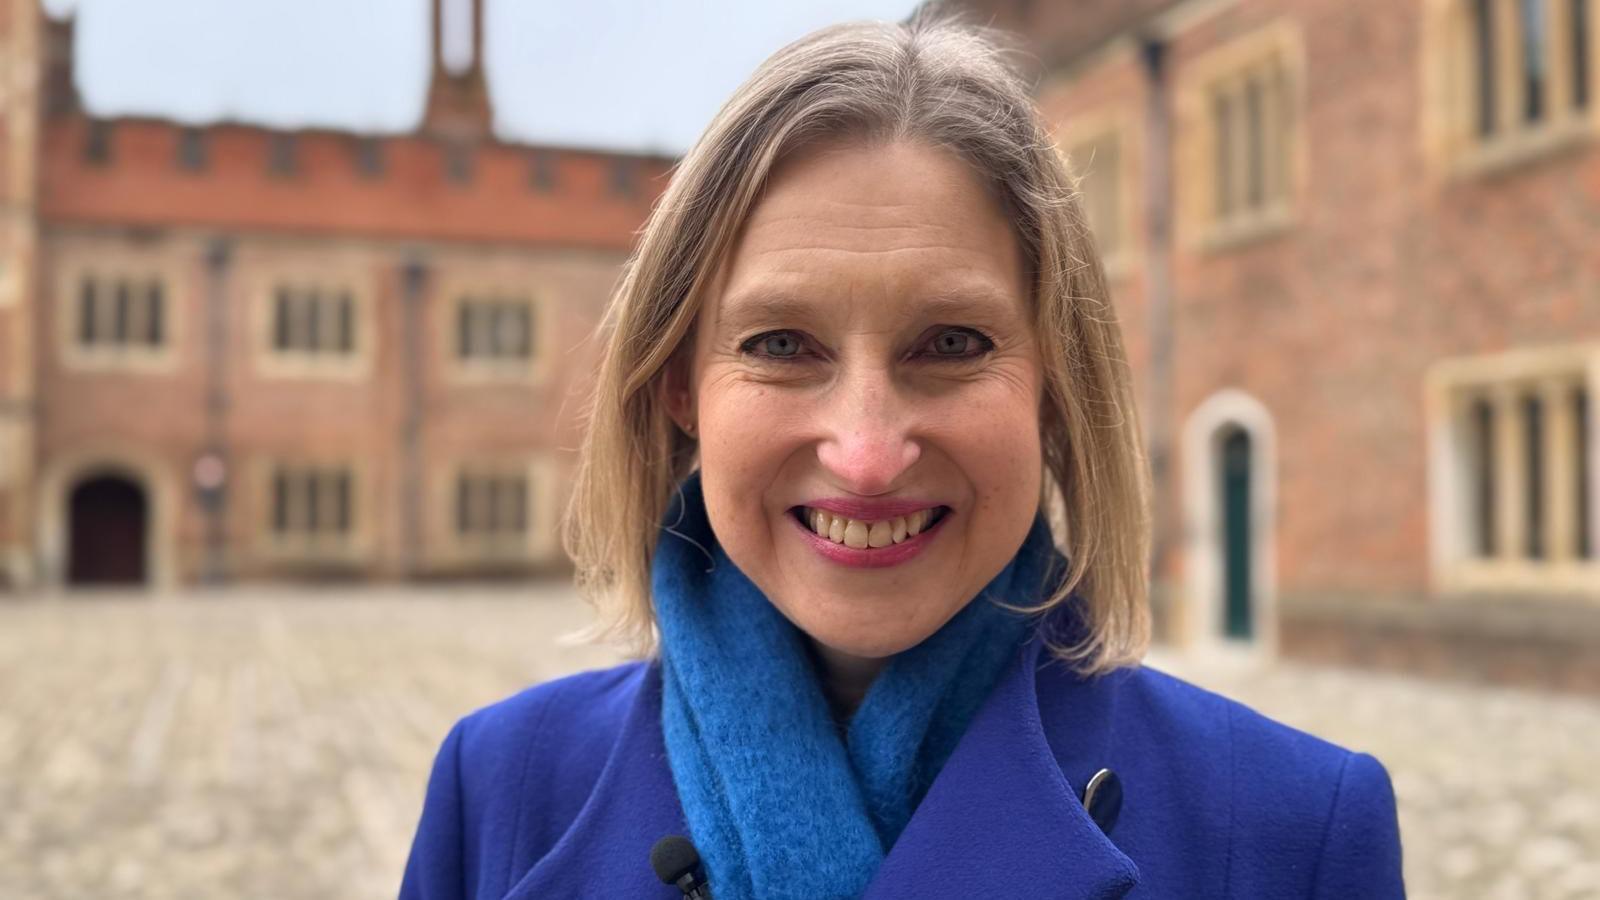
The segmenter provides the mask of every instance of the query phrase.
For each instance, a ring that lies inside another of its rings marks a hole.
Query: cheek
[[[701,392],[699,406],[701,475],[710,501],[723,510],[729,524],[747,524],[746,520],[763,515],[758,503],[766,486],[773,482],[795,443],[794,404],[782,402],[778,393],[761,386],[710,384]]]
[[[960,428],[949,433],[957,455],[957,462],[977,488],[980,509],[998,503],[1008,505],[1024,502],[1031,522],[1031,512],[1039,494],[1043,465],[1037,392],[1007,385],[1005,389],[975,393],[963,403],[963,409],[951,421],[960,421]]]

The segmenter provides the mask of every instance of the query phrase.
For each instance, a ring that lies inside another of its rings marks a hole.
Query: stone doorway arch
[[[1189,417],[1183,432],[1184,501],[1186,525],[1183,563],[1185,588],[1184,644],[1192,649],[1271,657],[1277,650],[1276,506],[1277,502],[1276,430],[1272,416],[1262,403],[1239,389],[1220,390],[1200,404]]]
[[[166,462],[136,446],[101,447],[56,455],[41,466],[36,514],[36,568],[41,586],[53,588],[79,584],[120,584],[153,588],[164,591],[176,586],[175,524],[180,497],[179,486]],[[134,582],[135,566],[124,561],[115,572],[86,571],[75,567],[74,555],[81,557],[80,549],[92,547],[88,535],[75,534],[75,529],[108,514],[111,526],[125,550],[135,542],[133,523],[141,520],[130,486],[143,501],[142,526],[136,536],[142,551]]]

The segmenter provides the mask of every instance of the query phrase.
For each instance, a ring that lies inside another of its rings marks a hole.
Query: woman
[[[1137,664],[1148,638],[1146,475],[1121,338],[1078,203],[1027,93],[988,33],[925,13],[902,25],[858,24],[825,29],[778,52],[733,97],[682,163],[651,219],[607,317],[604,359],[567,527],[582,583],[613,633],[631,638],[648,660],[541,685],[464,718],[447,737],[437,760],[401,895],[414,898],[680,897],[650,870],[651,849],[663,835],[687,834],[718,900],[784,897],[1401,897],[1394,794],[1383,766]]]

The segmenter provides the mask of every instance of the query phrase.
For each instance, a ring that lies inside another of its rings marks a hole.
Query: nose
[[[886,494],[899,485],[902,477],[919,459],[921,448],[913,433],[914,409],[896,390],[887,372],[875,369],[861,371],[842,378],[828,394],[822,412],[823,438],[818,446],[819,461],[839,488],[864,496]]]

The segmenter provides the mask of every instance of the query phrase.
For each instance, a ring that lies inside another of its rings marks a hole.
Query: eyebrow
[[[794,321],[815,315],[814,305],[791,291],[762,288],[744,290],[725,301],[719,323],[722,328],[738,331],[759,324]],[[1013,300],[998,290],[985,286],[971,286],[945,289],[921,297],[909,310],[936,319],[998,318],[1008,320],[1016,318],[1018,313]]]

